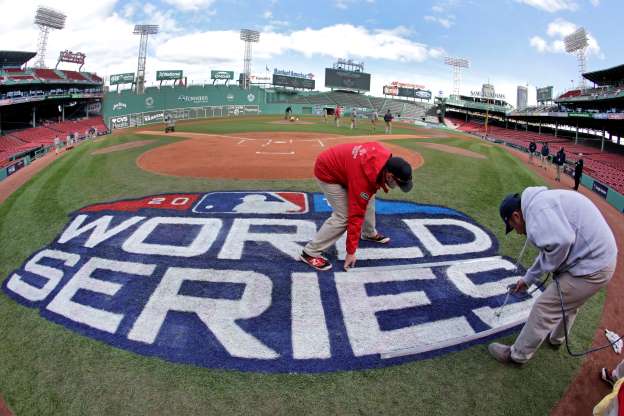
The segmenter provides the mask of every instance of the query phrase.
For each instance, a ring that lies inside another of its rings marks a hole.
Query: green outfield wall
[[[275,103],[275,98],[263,89],[256,87],[246,90],[237,86],[211,85],[204,86],[148,87],[143,95],[137,95],[132,91],[110,92],[105,95],[103,106],[103,114],[105,122],[110,129],[123,128],[163,122],[166,115],[170,115],[178,120],[187,120],[204,118],[234,116],[269,114],[283,114],[286,108],[290,106],[295,114],[312,114],[313,108],[309,105]]]

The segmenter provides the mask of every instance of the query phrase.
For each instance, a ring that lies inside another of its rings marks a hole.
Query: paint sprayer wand
[[[495,313],[495,316],[500,319],[501,314],[508,302],[513,289],[517,285],[512,284],[508,286],[507,293],[503,303]],[[525,241],[523,246],[518,256],[515,266],[515,271],[517,272],[519,268],[520,263],[524,255],[526,248],[528,244],[528,237]]]

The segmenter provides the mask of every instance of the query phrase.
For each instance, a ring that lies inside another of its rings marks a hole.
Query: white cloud
[[[547,34],[551,39],[550,41],[537,35],[530,38],[528,43],[539,52],[542,53],[566,53],[564,41],[564,37],[569,35],[579,28],[577,25],[561,18],[558,18],[548,24],[547,29]],[[591,33],[587,33],[588,41],[587,53],[595,55],[602,59],[604,58],[597,40],[595,38]]]
[[[266,19],[271,19],[273,15],[273,13],[269,10],[268,10],[263,13],[263,17]]]
[[[448,16],[447,18],[439,17],[428,15],[424,16],[424,18],[427,21],[431,22],[436,23],[447,29],[448,29],[455,24],[454,16]]]
[[[557,19],[549,23],[547,29],[547,34],[552,37],[558,36],[563,37],[567,36],[574,32],[578,28],[575,24],[560,18]]]
[[[539,51],[537,52],[543,53],[547,51],[549,46],[546,40],[545,40],[539,36],[533,36],[530,40],[530,45],[536,49]]]
[[[216,0],[165,0],[166,3],[170,4],[179,9],[185,11],[193,11],[201,9],[208,9]]]
[[[552,13],[566,10],[573,11],[577,9],[578,7],[577,3],[573,0],[515,0],[520,3],[521,3]]]
[[[445,52],[439,48],[431,48],[426,45],[409,40],[403,35],[408,31],[401,27],[391,30],[370,30],[363,27],[343,24],[317,29],[308,28],[288,33],[266,32],[261,33],[260,42],[253,47],[254,58],[266,59],[292,52],[298,53],[307,57],[322,56],[333,58],[377,59],[407,62],[419,62],[432,58],[438,58]],[[171,38],[157,48],[157,56],[162,59],[177,59],[183,62],[198,64],[222,63],[237,64],[241,59],[243,52],[243,44],[239,39],[238,31],[210,31]],[[211,45],[210,49],[204,46]],[[341,39],[340,43],[335,41]]]
[[[363,2],[368,4],[372,4],[375,3],[375,0],[334,0],[334,4],[336,8],[343,10],[347,10],[350,6],[355,4],[359,2]]]
[[[600,4],[600,0],[590,0],[590,3],[595,7],[599,6]]]

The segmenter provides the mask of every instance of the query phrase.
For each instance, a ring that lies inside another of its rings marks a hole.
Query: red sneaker
[[[377,235],[371,236],[364,236],[363,234],[362,239],[364,240],[376,242],[382,244],[387,244],[390,240],[390,238],[379,233],[375,234]]]
[[[317,257],[311,256],[304,252],[300,256],[301,261],[305,262],[312,267],[318,270],[323,271],[329,270],[332,268],[332,264],[325,258],[321,256]]]

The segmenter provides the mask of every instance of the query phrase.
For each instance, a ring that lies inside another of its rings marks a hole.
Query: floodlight
[[[566,52],[571,53],[584,49],[588,46],[588,38],[586,30],[582,27],[571,34],[565,37],[564,40],[565,48]]]
[[[260,37],[260,33],[257,31],[246,29],[242,29],[240,32],[240,39],[246,42],[258,42]]]
[[[66,16],[62,13],[50,8],[39,6],[36,12],[35,19],[35,24],[37,25],[59,30],[64,28]]]
[[[444,63],[451,66],[461,68],[469,68],[470,66],[470,61],[467,59],[463,58],[449,57],[445,57]]]
[[[135,25],[134,29],[133,34],[146,34],[148,35],[153,34],[157,34],[159,30],[159,26],[157,25],[139,24],[141,25]]]
[[[456,96],[460,94],[461,74],[462,69],[470,67],[470,62],[467,58],[450,57],[446,56],[443,62],[453,68],[453,92]]]

